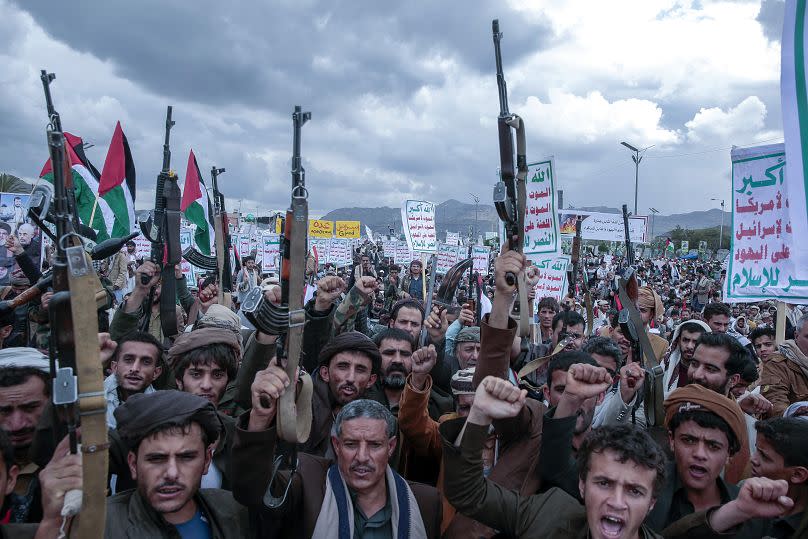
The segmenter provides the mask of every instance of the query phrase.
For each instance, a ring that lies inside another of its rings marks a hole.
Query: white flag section
[[[488,275],[489,271],[489,257],[490,249],[487,247],[474,246],[472,251],[473,267],[473,272],[477,272],[481,275]]]
[[[559,252],[559,233],[556,206],[554,182],[555,169],[553,157],[546,160],[528,165],[528,173],[526,185],[526,213],[524,221],[524,253],[540,253]]]
[[[538,270],[538,281],[535,288],[536,293],[535,298],[536,303],[545,297],[551,297],[560,302],[566,294],[568,288],[567,279],[567,269],[569,262],[569,256],[541,255],[532,255],[528,257]]]
[[[435,204],[427,201],[410,200],[406,200],[402,203],[401,214],[406,240],[410,250],[416,252],[437,253],[437,237],[435,223]]]
[[[803,236],[797,235],[796,222],[805,221],[805,214],[796,213],[793,201],[804,194],[801,177],[793,183],[787,173],[784,145],[779,144],[747,148],[732,149],[732,218],[731,251],[728,265],[725,296],[727,302],[746,302],[776,298],[793,303],[808,303],[808,267],[805,263],[808,245]],[[791,189],[796,184],[799,189]]]
[[[265,233],[260,238],[260,246],[257,250],[261,265],[262,271],[277,271],[280,267],[279,263],[280,253],[280,235],[272,233]]]
[[[446,231],[446,244],[456,246],[460,244],[460,236],[459,232],[450,232]]]

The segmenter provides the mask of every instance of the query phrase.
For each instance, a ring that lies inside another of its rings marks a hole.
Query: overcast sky
[[[87,155],[101,169],[116,120],[120,120],[130,143],[137,170],[137,208],[151,208],[155,178],[160,167],[165,106],[172,104],[177,125],[172,132],[173,165],[183,180],[189,149],[193,148],[204,175],[213,164],[228,168],[219,183],[233,208],[242,200],[245,212],[285,208],[290,200],[291,111],[296,103],[313,113],[303,132],[303,153],[312,214],[348,206],[399,206],[403,198],[471,201],[470,192],[490,201],[499,160],[496,121],[499,111],[490,20],[498,17],[504,34],[502,50],[511,110],[525,118],[529,160],[555,155],[558,187],[564,189],[566,203],[578,206],[633,204],[634,166],[621,140],[642,148],[653,145],[640,165],[639,213],[653,205],[665,214],[718,207],[711,197],[729,199],[729,146],[782,141],[779,83],[782,0],[692,1],[636,0],[380,1],[229,1],[93,0],[69,2],[46,0],[0,1],[0,171],[34,179],[46,158],[45,133],[46,118],[39,69],[56,72],[52,93],[65,129],[96,145]]]

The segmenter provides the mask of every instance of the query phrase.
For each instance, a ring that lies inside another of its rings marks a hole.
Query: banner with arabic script
[[[557,208],[554,181],[555,171],[554,160],[552,157],[545,160],[528,165],[528,172],[526,186],[526,213],[524,223],[524,254],[554,253],[559,250],[559,233],[556,208]]]
[[[567,280],[567,268],[570,260],[568,256],[542,255],[532,255],[528,257],[538,270],[538,281],[535,287],[536,294],[535,299],[536,303],[545,297],[551,297],[560,302],[566,294],[568,289]]]
[[[576,232],[576,221],[580,217],[582,221],[581,226],[581,234],[583,240],[612,241],[624,244],[625,238],[625,232],[623,220],[621,214],[580,211],[572,209],[559,211],[560,234],[574,236]],[[647,216],[629,216],[629,233],[632,243],[647,243]]]
[[[749,148],[736,148],[731,151],[732,169],[732,221],[731,250],[728,266],[725,297],[727,302],[743,302],[776,298],[793,303],[808,303],[808,267],[799,261],[806,260],[807,241],[795,242],[794,221],[805,219],[805,215],[795,214],[791,204],[793,194],[786,168],[785,148],[783,143]]]
[[[437,237],[435,223],[435,204],[431,202],[414,200],[406,200],[402,203],[401,212],[402,222],[404,226],[405,237],[410,250],[416,252],[437,253]]]

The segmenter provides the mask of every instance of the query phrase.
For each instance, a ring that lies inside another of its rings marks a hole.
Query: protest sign
[[[536,294],[534,299],[538,302],[545,297],[551,297],[560,302],[566,294],[568,289],[567,276],[567,268],[570,260],[568,256],[544,255],[528,255],[528,258],[538,270],[538,281],[535,287]]]
[[[413,200],[406,200],[402,203],[401,212],[402,222],[404,226],[405,237],[410,250],[416,252],[437,253],[437,240],[435,224],[435,206],[432,202]]]
[[[409,249],[407,243],[405,242],[398,241],[396,246],[395,257],[395,262],[400,265],[409,266],[410,262],[415,259],[420,259],[420,257],[418,256]]]
[[[260,254],[262,271],[277,271],[279,268],[280,244],[280,237],[278,234],[270,233],[265,233],[260,238],[260,247],[258,251]]]
[[[528,173],[526,187],[526,214],[524,220],[524,253],[542,253],[557,252],[559,248],[559,233],[555,199],[554,176],[555,168],[553,158],[528,165]]]
[[[437,255],[437,263],[436,265],[438,274],[444,274],[454,265],[459,261],[458,248],[455,246],[443,244],[439,244]]]
[[[329,258],[331,238],[313,238],[309,237],[308,240],[309,250],[316,250],[319,265],[324,265],[330,262]]]
[[[625,242],[625,232],[622,214],[617,214],[571,210],[561,210],[559,214],[560,234],[574,236],[576,232],[576,222],[579,216],[582,220],[581,225],[581,235],[583,240],[613,241],[621,243]],[[629,232],[632,243],[647,243],[647,216],[629,216]]]
[[[332,238],[334,230],[334,225],[333,221],[319,220],[310,219],[309,222],[308,234],[310,237],[323,238]]]
[[[689,251],[689,241],[687,240],[682,240],[681,243],[681,250],[682,254],[687,254]]]
[[[396,246],[398,242],[395,240],[382,240],[382,246],[383,252],[385,257],[390,257],[395,261]]]
[[[460,236],[459,232],[450,232],[446,231],[446,244],[456,246],[460,244]]]
[[[472,251],[473,267],[473,272],[477,272],[481,275],[488,275],[489,271],[489,256],[490,250],[488,247],[480,246],[474,246]]]
[[[361,231],[361,225],[360,221],[336,221],[336,226],[335,237],[340,238],[359,238]]]
[[[333,264],[337,267],[344,267],[350,265],[352,262],[351,251],[349,245],[348,240],[343,238],[332,238],[330,241],[329,256],[329,263]]]
[[[731,252],[728,265],[725,297],[727,302],[747,302],[775,298],[794,303],[808,303],[808,267],[799,261],[806,261],[806,241],[795,242],[798,222],[806,220],[805,214],[797,214],[794,195],[804,196],[803,181],[801,177],[792,183],[787,173],[785,149],[783,143],[749,148],[734,148],[731,153],[732,163],[732,219]]]

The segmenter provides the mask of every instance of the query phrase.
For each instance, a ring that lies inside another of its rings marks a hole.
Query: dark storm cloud
[[[764,34],[770,41],[780,41],[782,32],[784,18],[785,4],[784,0],[762,0],[760,11],[757,17],[757,21],[761,24]]]
[[[20,8],[29,12],[44,30],[73,48],[113,62],[119,75],[144,86],[155,94],[209,104],[239,104],[285,112],[291,102],[318,102],[326,111],[337,107],[341,99],[369,93],[392,97],[406,96],[424,84],[440,84],[443,74],[421,70],[415,60],[435,54],[454,59],[469,69],[482,71],[494,68],[489,20],[499,16],[507,39],[507,61],[512,62],[546,44],[553,36],[547,27],[529,25],[494,1],[480,3],[415,1],[396,4],[395,13],[386,2],[284,2],[258,3],[247,0],[216,2],[111,1],[70,3],[36,0],[17,3]]]

